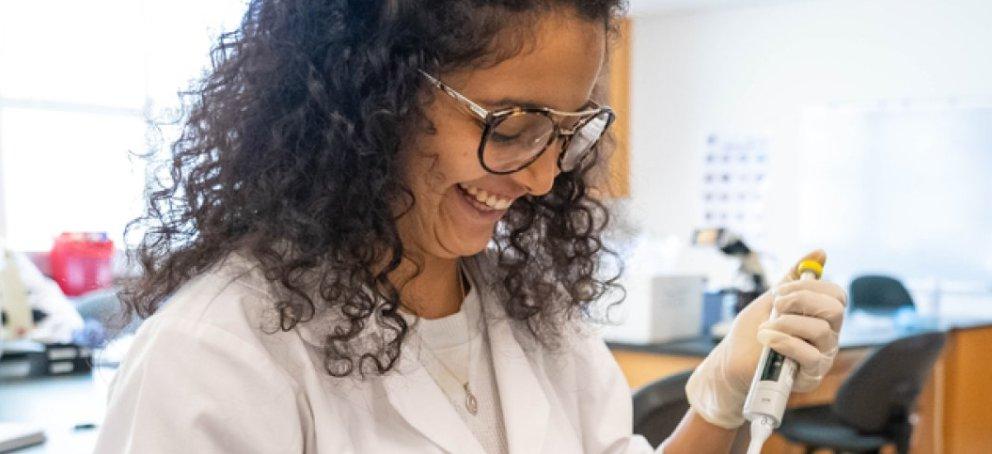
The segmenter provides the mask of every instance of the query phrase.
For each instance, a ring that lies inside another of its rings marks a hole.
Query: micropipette
[[[751,439],[747,454],[760,454],[761,448],[774,429],[780,426],[798,368],[794,361],[765,346],[762,351],[761,358],[744,405],[743,412],[745,419],[751,422]],[[820,278],[824,267],[818,262],[804,259],[796,268],[801,280],[811,280]],[[773,306],[769,320],[777,317],[777,312]]]

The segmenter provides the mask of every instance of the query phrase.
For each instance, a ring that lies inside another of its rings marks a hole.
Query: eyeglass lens
[[[561,161],[561,166],[563,171],[568,171],[572,170],[582,163],[583,159],[588,155],[588,151],[599,141],[609,124],[610,116],[609,112],[604,111],[591,118],[574,133]]]
[[[530,112],[522,112],[510,115],[494,126],[491,131],[483,151],[483,160],[488,169],[495,172],[510,172],[518,170],[530,164],[554,139],[555,126],[551,118],[543,114]],[[582,124],[572,137],[561,161],[563,171],[571,171],[577,165],[602,135],[608,125],[609,113],[604,111]]]

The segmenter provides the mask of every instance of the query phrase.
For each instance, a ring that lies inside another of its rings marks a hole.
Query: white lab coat
[[[407,336],[398,368],[380,377],[334,379],[323,370],[321,356],[310,344],[319,338],[304,325],[288,332],[270,330],[272,296],[261,274],[244,259],[234,256],[183,286],[161,311],[144,323],[112,383],[107,414],[97,442],[96,453],[340,453],[432,453],[485,454],[482,448],[435,382],[416,358],[420,351],[415,336]],[[645,438],[631,434],[631,393],[617,365],[602,340],[595,336],[574,334],[557,352],[541,347],[519,322],[508,320],[488,290],[482,299],[491,340],[493,362],[510,453],[653,453]],[[477,257],[467,267],[475,282],[486,275],[487,260]]]

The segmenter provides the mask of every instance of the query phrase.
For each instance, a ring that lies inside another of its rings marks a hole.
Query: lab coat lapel
[[[507,434],[509,452],[517,454],[542,452],[548,424],[549,403],[539,378],[513,333],[511,325],[505,314],[500,317],[492,311],[487,316],[493,363]]]
[[[401,367],[399,371],[387,374],[382,380],[390,403],[407,422],[424,436],[446,451],[452,453],[468,453],[485,454],[484,449],[452,406],[447,397],[426,370],[418,364],[411,367]],[[409,348],[404,354],[416,358],[419,353],[419,348]]]

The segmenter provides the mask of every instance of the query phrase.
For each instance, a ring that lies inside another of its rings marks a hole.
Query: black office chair
[[[879,275],[866,275],[857,277],[850,283],[849,306],[854,310],[862,310],[872,312],[894,312],[904,307],[915,308],[911,295],[900,281],[892,277]]]
[[[799,408],[787,411],[777,432],[792,442],[806,445],[806,454],[821,448],[827,448],[837,452],[878,453],[884,445],[895,444],[898,453],[907,454],[912,430],[910,419],[917,398],[946,340],[945,333],[926,333],[896,340],[875,351],[847,378],[839,390],[834,404]]]
[[[644,436],[655,448],[672,433],[688,410],[689,405],[685,392],[685,386],[693,370],[689,370],[657,380],[638,389],[633,395],[633,432]]]

